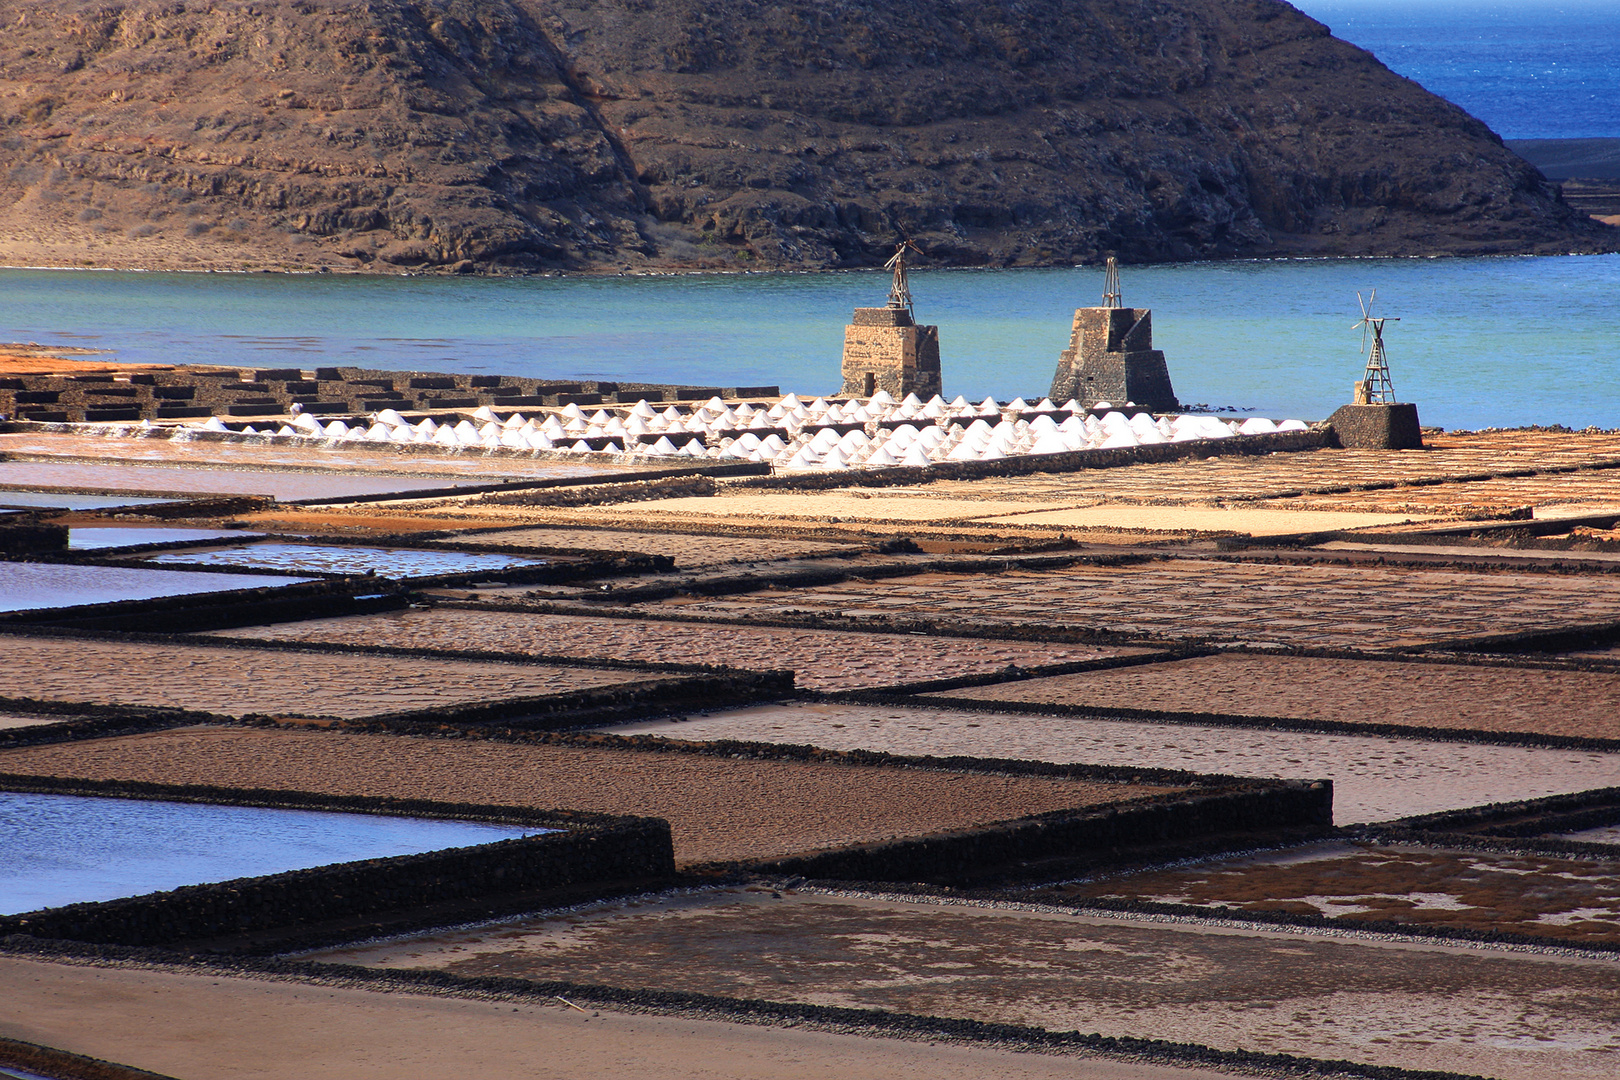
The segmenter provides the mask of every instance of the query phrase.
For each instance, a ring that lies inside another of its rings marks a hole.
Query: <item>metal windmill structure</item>
[[[1113,256],[1108,256],[1105,265],[1105,283],[1102,307],[1107,308],[1122,308],[1122,296],[1117,259]]]
[[[1365,300],[1357,293],[1363,316],[1353,327],[1359,326],[1363,331],[1362,351],[1367,357],[1366,368],[1357,387],[1355,404],[1394,404],[1396,400],[1390,377],[1382,335],[1385,321],[1400,321],[1399,318],[1373,316],[1372,309],[1377,294],[1374,288]]]
[[[893,272],[893,281],[888,299],[888,307],[892,309],[903,309],[914,318],[913,302],[909,288],[908,271],[906,256],[908,249],[922,255],[922,250],[908,239],[902,239],[897,245],[895,253],[884,265]]]

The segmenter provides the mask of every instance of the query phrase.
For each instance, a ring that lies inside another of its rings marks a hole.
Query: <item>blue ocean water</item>
[[[774,384],[803,393],[837,392],[843,329],[854,306],[882,303],[889,282],[882,272],[498,279],[0,270],[0,339],[109,348],[121,360],[311,368],[334,365],[724,386]],[[1347,400],[1362,368],[1357,292],[1378,291],[1378,312],[1402,319],[1386,332],[1396,394],[1419,405],[1424,422],[1452,428],[1550,423],[1620,427],[1620,255],[1543,258],[1387,259],[1211,263],[1125,268],[1124,301],[1154,309],[1154,331],[1182,402],[1245,409],[1276,418],[1321,419]],[[1040,397],[1068,340],[1073,308],[1099,303],[1103,276],[1095,267],[1010,271],[921,271],[912,278],[919,320],[940,325],[946,395]]]
[[[1390,68],[1462,107],[1507,139],[1620,137],[1620,3],[1615,0],[1295,0],[1296,7],[1330,27],[1334,35],[1371,51]]]

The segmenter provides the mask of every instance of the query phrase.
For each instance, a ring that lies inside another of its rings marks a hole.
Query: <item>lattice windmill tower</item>
[[[1377,292],[1374,288],[1365,300],[1357,293],[1363,316],[1355,325],[1363,330],[1362,351],[1367,357],[1367,364],[1361,379],[1355,389],[1354,404],[1393,404],[1397,401],[1392,387],[1382,335],[1385,321],[1400,321],[1399,318],[1377,317],[1371,313]]]

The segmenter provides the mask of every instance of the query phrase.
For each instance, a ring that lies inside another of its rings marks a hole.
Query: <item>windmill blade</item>
[[[1363,318],[1364,321],[1370,314],[1369,303],[1363,299],[1362,295],[1358,289],[1357,295]],[[1373,294],[1375,297],[1375,289]]]

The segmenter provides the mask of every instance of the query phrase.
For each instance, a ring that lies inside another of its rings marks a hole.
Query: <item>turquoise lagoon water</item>
[[[888,285],[882,273],[689,275],[653,277],[468,278],[0,270],[0,339],[107,348],[122,360],[294,367],[338,365],[702,385],[777,384],[804,394],[837,391],[842,332],[853,306],[882,303]],[[1154,309],[1154,329],[1183,402],[1251,410],[1260,415],[1318,420],[1346,401],[1360,369],[1357,292],[1378,289],[1378,310],[1403,320],[1389,325],[1387,339],[1397,395],[1419,403],[1424,422],[1452,428],[1550,423],[1620,427],[1620,256],[1231,262],[1125,268],[1124,300]],[[940,325],[946,394],[1008,398],[1044,394],[1075,307],[1099,303],[1102,276],[1095,267],[1005,271],[919,271],[913,281],[919,319]]]
[[[15,914],[63,904],[94,901],[364,859],[373,859],[482,844],[552,831],[546,829],[386,816],[0,791],[0,914]]]

